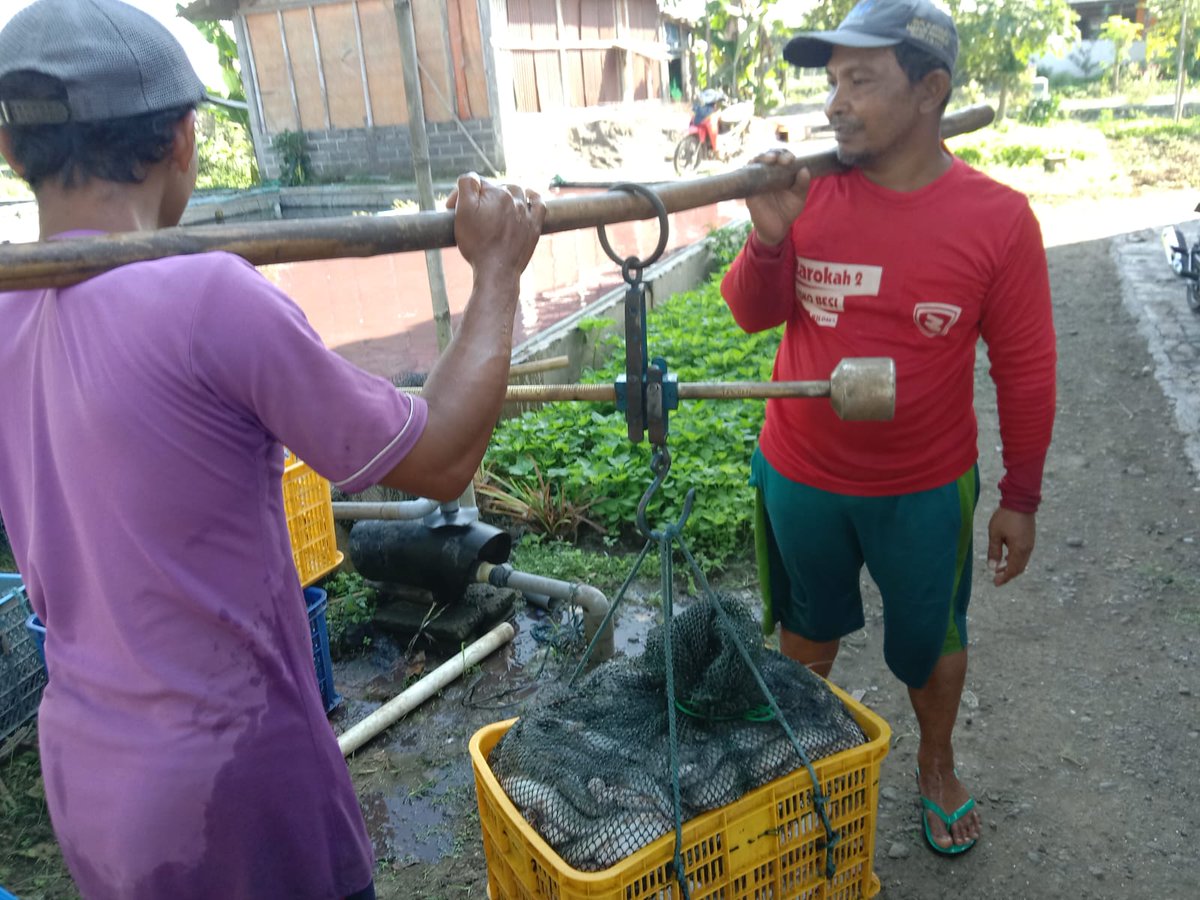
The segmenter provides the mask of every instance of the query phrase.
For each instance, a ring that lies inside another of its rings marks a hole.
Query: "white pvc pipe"
[[[572,583],[514,570],[506,565],[498,566],[482,562],[476,573],[476,581],[542,594],[578,605],[583,609],[584,637],[589,643],[596,634],[610,607],[609,602],[604,594],[595,587],[580,583]],[[614,651],[614,639],[612,623],[602,634],[594,650],[594,661],[599,662],[610,659]]]
[[[515,630],[509,622],[503,622],[404,691],[338,737],[338,745],[344,756],[348,756],[461,676],[466,668],[477,664],[514,638]]]
[[[440,508],[439,501],[428,499],[419,499],[408,501],[378,502],[334,502],[332,506],[334,520],[365,520],[369,519],[408,520],[420,519]]]

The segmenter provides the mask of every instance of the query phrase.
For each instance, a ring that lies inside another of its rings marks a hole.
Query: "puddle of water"
[[[434,863],[454,852],[454,808],[470,780],[462,776],[461,767],[433,768],[424,767],[416,756],[389,754],[389,759],[400,760],[400,770],[385,777],[386,785],[380,789],[359,791],[359,800],[374,846],[376,857],[390,859],[401,865],[417,862]]]

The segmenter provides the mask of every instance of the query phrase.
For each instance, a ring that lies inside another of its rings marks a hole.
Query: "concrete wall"
[[[1038,70],[1047,74],[1063,74],[1075,77],[1085,77],[1090,70],[1091,77],[1097,77],[1112,66],[1115,57],[1114,46],[1109,40],[1082,40],[1061,55],[1050,52],[1039,58],[1033,58]],[[1125,61],[1139,63],[1146,60],[1145,40],[1140,40],[1132,43],[1125,53]]]
[[[409,130],[406,124],[359,129],[337,129],[307,130],[306,134],[313,173],[318,178],[337,178],[347,176],[380,176],[407,179],[413,178]],[[466,171],[489,172],[490,161],[497,158],[497,139],[492,119],[476,119],[458,123],[426,123],[431,167],[434,177],[453,178]],[[268,146],[263,154],[265,166],[263,177],[268,180],[279,178],[280,166],[275,151]]]
[[[513,363],[522,363],[564,355],[571,359],[566,368],[539,375],[536,380],[545,383],[572,383],[577,381],[583,368],[603,364],[597,346],[605,335],[624,332],[624,303],[626,288],[619,287],[515,347],[511,358]],[[674,294],[694,289],[710,276],[713,265],[708,242],[702,241],[646,269],[643,275],[648,310],[667,301]],[[611,328],[584,331],[579,326],[582,321],[609,317],[612,322]]]

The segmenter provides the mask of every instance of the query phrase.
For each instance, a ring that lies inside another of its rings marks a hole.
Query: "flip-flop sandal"
[[[935,842],[926,812],[932,812],[942,821],[946,828],[947,833],[951,833],[951,826],[975,808],[975,799],[971,797],[952,813],[948,814],[935,802],[919,794],[922,808],[921,818],[925,840],[931,849],[940,855],[953,856],[962,854],[973,848],[977,842],[977,838],[963,844],[952,844],[948,847],[943,847]],[[919,769],[917,773],[919,790]]]

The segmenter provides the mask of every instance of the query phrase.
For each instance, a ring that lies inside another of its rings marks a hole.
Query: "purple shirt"
[[[46,656],[52,676],[39,711],[42,768],[52,822],[72,875],[87,898],[335,898],[366,888],[373,871],[371,847],[354,790],[316,687],[307,615],[290,549],[281,493],[282,444],[350,493],[375,483],[411,449],[425,426],[427,407],[326,349],[297,306],[237,256],[213,253],[127,265],[68,288],[0,294],[0,509],[33,607],[47,627]]]

